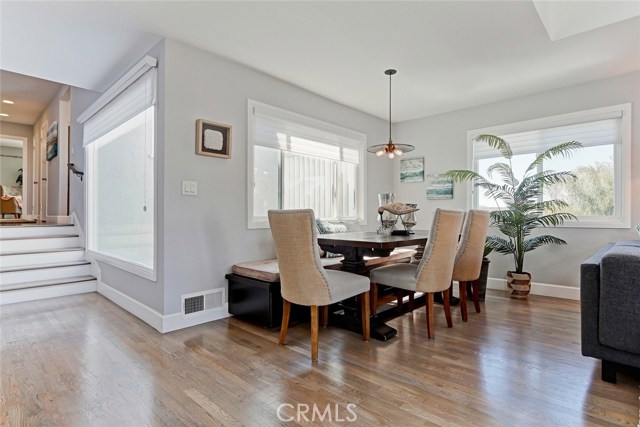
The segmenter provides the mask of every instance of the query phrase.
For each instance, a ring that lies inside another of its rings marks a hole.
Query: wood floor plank
[[[319,330],[319,362],[310,362],[311,341],[308,322],[290,326],[284,347],[277,346],[278,332],[231,318],[165,334],[159,333],[96,293],[4,306],[0,312],[0,426],[246,426],[313,425],[400,426],[638,426],[640,388],[637,379],[620,373],[617,385],[601,382],[599,362],[580,355],[580,317],[579,302],[532,296],[526,301],[512,300],[500,292],[490,291],[480,313],[469,312],[469,321],[463,324],[453,308],[454,328],[447,329],[441,306],[435,306],[436,340],[427,340],[425,311],[420,309],[387,322],[398,330],[398,337],[387,342],[363,342],[360,335],[328,326]],[[358,420],[347,420],[354,413]]]

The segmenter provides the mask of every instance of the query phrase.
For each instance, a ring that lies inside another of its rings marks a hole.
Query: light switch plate
[[[191,196],[193,196],[197,195],[197,182],[193,181],[182,181],[182,195]]]

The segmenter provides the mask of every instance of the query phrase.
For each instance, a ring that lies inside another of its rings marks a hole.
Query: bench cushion
[[[279,282],[280,280],[278,264],[277,259],[269,259],[267,260],[262,260],[235,264],[232,268],[233,273],[243,276],[267,282]],[[387,257],[364,257],[366,266],[375,266],[387,262],[409,260],[415,251],[411,249],[401,248],[397,248]],[[322,265],[327,269],[340,269],[343,257],[335,257],[333,258],[321,258]]]

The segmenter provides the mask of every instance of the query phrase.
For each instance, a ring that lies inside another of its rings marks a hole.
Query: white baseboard
[[[176,313],[164,316],[163,321],[163,332],[169,332],[180,329],[197,325],[208,322],[230,317],[230,314],[228,313],[227,304],[222,307],[204,311],[203,312],[186,316],[181,313]]]
[[[155,310],[138,301],[116,289],[106,284],[99,280],[97,286],[97,292],[104,296],[119,306],[148,324],[152,327],[160,332],[163,332],[163,315]]]
[[[158,331],[164,333],[197,325],[208,322],[225,318],[230,316],[227,310],[227,304],[223,307],[206,311],[201,313],[185,316],[181,313],[176,313],[168,315],[163,315],[155,310],[102,282],[98,280],[97,292],[101,294],[119,306],[140,319]]]
[[[74,210],[71,214],[71,222],[74,226],[74,228],[76,232],[79,236],[79,241],[82,247],[86,249],[86,243],[84,231],[81,226],[80,223],[79,218],[76,212]]]
[[[43,287],[10,291],[5,291],[0,294],[0,305],[10,304],[38,300],[79,294],[91,292],[95,292],[97,288],[97,280],[93,280],[83,282],[63,284]]]
[[[580,300],[580,289],[576,287],[572,287],[560,285],[548,284],[532,282],[531,287],[531,294],[559,298],[574,300]],[[488,278],[487,285],[487,289],[507,290],[506,279]]]

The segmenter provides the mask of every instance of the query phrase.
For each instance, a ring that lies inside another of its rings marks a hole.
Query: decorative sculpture
[[[378,212],[380,215],[380,219],[382,226],[378,230],[378,234],[382,234],[386,235],[393,234],[400,234],[405,235],[412,234],[411,227],[416,225],[415,217],[413,213],[419,210],[415,204],[394,203],[393,203],[378,207]],[[398,216],[400,217],[405,229],[404,231],[400,231],[394,230]],[[388,221],[383,220],[383,215],[385,211],[397,216],[392,221],[386,220]]]

